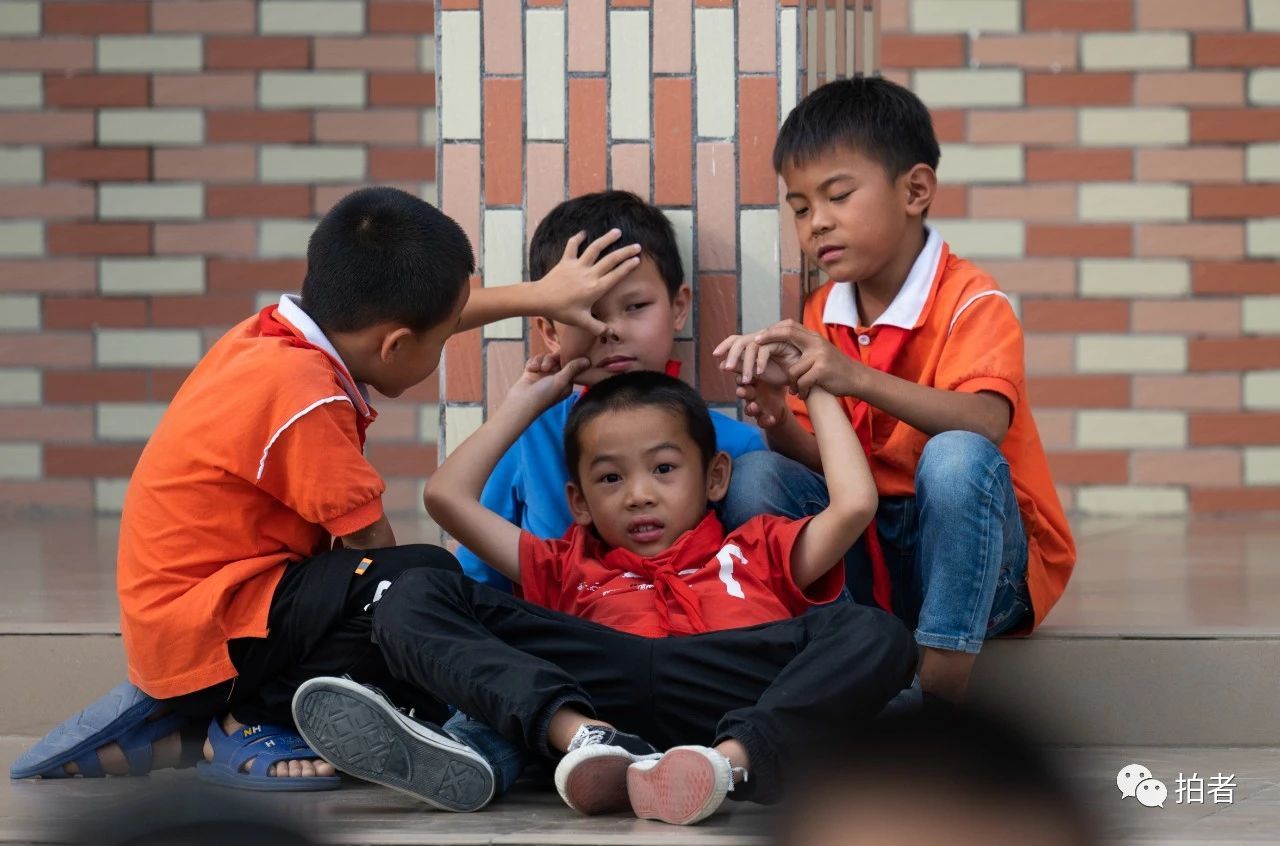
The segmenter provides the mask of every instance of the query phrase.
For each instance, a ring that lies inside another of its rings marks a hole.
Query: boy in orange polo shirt
[[[730,527],[761,511],[796,516],[821,507],[826,498],[814,436],[802,400],[815,385],[838,396],[867,453],[880,496],[879,513],[846,561],[847,583],[855,600],[892,610],[914,628],[923,656],[918,678],[925,693],[960,700],[985,637],[1029,632],[1040,623],[1064,590],[1075,560],[1074,543],[1051,477],[1026,394],[1022,331],[1009,300],[983,270],[954,254],[925,218],[935,195],[939,149],[928,110],[912,92],[882,78],[857,78],[829,83],[811,93],[787,116],[774,148],[774,166],[786,184],[801,250],[833,280],[809,296],[801,326],[787,320],[756,335],[727,338],[716,351],[732,371],[745,361],[739,394],[776,453],[753,453],[736,465],[730,501],[740,506],[724,520]],[[751,377],[780,354],[788,368],[793,396]]]

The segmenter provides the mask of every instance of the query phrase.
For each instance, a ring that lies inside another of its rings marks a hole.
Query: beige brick
[[[1181,373],[1187,369],[1187,338],[1182,336],[1130,336],[1082,334],[1077,337],[1076,350],[1076,370],[1081,373]]]
[[[316,225],[316,221],[300,220],[265,220],[260,224],[259,241],[259,253],[265,257],[305,257],[310,236]]]
[[[773,325],[780,319],[780,270],[779,215],[776,209],[746,210],[740,212],[740,300],[742,307],[742,323],[744,327],[762,328]]]
[[[1179,185],[1108,183],[1089,183],[1080,185],[1079,214],[1081,220],[1122,222],[1141,221],[1184,221],[1190,217],[1190,191],[1187,186]]]
[[[437,182],[427,182],[422,184],[419,194],[420,198],[434,206],[439,207],[439,187]]]
[[[445,11],[440,14],[441,23],[439,36],[441,73],[440,78],[441,100],[440,111],[442,139],[479,139],[481,135],[480,37],[480,17],[478,11]]]
[[[36,405],[42,401],[42,380],[40,371],[26,368],[0,368],[0,405]]]
[[[523,278],[523,212],[519,210],[485,210],[483,221],[483,280],[485,288],[520,283]],[[484,336],[492,338],[523,338],[523,321],[519,318],[510,318],[485,325]]]
[[[17,109],[40,108],[43,103],[43,87],[40,75],[32,73],[0,73],[0,109]],[[0,14],[4,10],[0,8]]]
[[[1076,426],[1077,445],[1081,448],[1105,449],[1183,447],[1187,442],[1187,416],[1184,412],[1168,411],[1086,410],[1077,413]]]
[[[1016,0],[912,0],[910,7],[912,30],[916,32],[956,32],[960,33],[981,32],[1018,32],[1021,26],[1020,3]]]
[[[366,152],[364,148],[355,146],[311,147],[263,146],[260,153],[259,168],[261,181],[269,183],[292,182],[333,182],[363,180],[366,174]]]
[[[43,152],[40,148],[19,147],[17,148],[0,148],[0,184],[39,184],[43,179]]]
[[[106,219],[194,219],[202,217],[204,212],[204,190],[202,185],[186,183],[162,184],[117,184],[102,184],[99,189],[98,205],[99,217]]]
[[[968,258],[1021,258],[1025,253],[1025,228],[1023,222],[1007,221],[973,221],[948,219],[934,221],[956,254]]]
[[[98,112],[98,144],[105,145],[152,146],[202,144],[205,136],[205,121],[203,111],[187,109],[103,109]]]
[[[0,295],[0,331],[13,330],[37,330],[41,329],[40,304],[40,298],[36,296],[20,295]]]
[[[1081,39],[1081,66],[1089,71],[1110,70],[1184,69],[1190,66],[1190,35],[1182,32],[1162,33],[1095,33],[1083,35]]]
[[[39,256],[44,253],[44,223],[29,221],[0,221],[0,257]]]
[[[1080,142],[1087,146],[1185,146],[1189,140],[1189,118],[1186,110],[1166,108],[1139,108],[1135,109],[1115,108],[1081,109],[1080,118]]]
[[[734,60],[735,31],[733,10],[697,8],[695,12],[696,133],[699,138],[730,138],[735,132],[736,93],[736,70]],[[641,109],[646,115],[649,110]]]
[[[692,210],[672,209],[663,209],[663,213],[671,224],[681,259],[684,277],[686,284],[691,284],[694,278],[693,263],[693,249],[695,234],[693,214]],[[689,332],[694,321],[690,320],[686,322],[685,332]]]
[[[1266,447],[1245,447],[1244,452],[1244,476],[1245,484],[1250,486],[1259,485],[1275,485],[1280,484],[1280,447],[1270,446]]]
[[[364,3],[353,0],[263,0],[259,7],[259,29],[264,34],[362,34],[365,29],[365,12]]]
[[[1280,69],[1270,69],[1254,70],[1249,74],[1248,91],[1249,102],[1256,105],[1275,105],[1280,104]]]
[[[797,83],[799,70],[797,56],[798,43],[797,22],[798,11],[794,8],[783,8],[780,13],[779,52],[780,67],[779,78],[780,98],[780,119],[785,119],[797,102]]]
[[[437,67],[437,63],[438,59],[437,54],[438,47],[436,39],[432,36],[426,36],[421,39],[419,47],[420,64],[419,66],[420,70],[434,72]]]
[[[199,71],[203,66],[202,39],[197,36],[114,36],[108,35],[97,38],[97,67],[99,71],[132,72]]]
[[[262,72],[259,82],[259,105],[264,108],[363,108],[366,100],[366,82],[364,73],[349,71],[310,72]]]
[[[1190,268],[1188,262],[1173,260],[1085,259],[1080,262],[1080,295],[1087,297],[1180,297],[1190,295]]]
[[[566,23],[564,10],[531,10],[526,13],[526,134],[529,139],[564,140],[566,125],[565,84],[566,71],[565,38]]]
[[[1245,333],[1252,334],[1280,334],[1280,296],[1247,296],[1243,298],[1242,309],[1243,318],[1242,323]]]
[[[985,145],[947,144],[942,146],[942,157],[939,169],[939,181],[946,183],[996,183],[1021,182],[1024,178],[1024,160],[1023,147],[1016,145]]]
[[[1247,179],[1251,181],[1280,181],[1280,143],[1249,144],[1246,151],[1245,170]]]
[[[1172,516],[1186,514],[1188,510],[1187,490],[1183,487],[1165,486],[1133,486],[1082,486],[1076,492],[1076,510],[1087,515],[1162,516]]]
[[[422,110],[420,140],[423,145],[435,147],[442,142],[437,110],[433,108]]]
[[[151,258],[123,259],[105,258],[100,260],[100,284],[102,293],[110,295],[154,295],[199,294],[204,292],[204,260],[200,258]]]
[[[930,108],[947,107],[964,107],[1018,106],[1023,104],[1023,73],[1014,69],[978,70],[920,70],[915,73],[914,91]]]
[[[170,367],[195,364],[202,355],[202,342],[200,332],[196,330],[144,329],[132,330],[109,330],[103,329],[96,332],[96,361],[99,366],[145,366]]]
[[[0,35],[9,36],[38,35],[41,30],[41,10],[40,3],[35,0],[4,0],[0,5]]]
[[[648,140],[650,133],[650,109],[646,107],[636,108],[637,103],[650,104],[649,42],[649,13],[642,11],[611,11],[609,15],[610,63],[610,136],[614,139]],[[708,82],[717,78],[710,66],[707,71]]]
[[[1280,0],[1250,0],[1250,19],[1253,30],[1275,31],[1280,30]]]
[[[97,434],[100,439],[111,441],[141,441],[147,439],[157,426],[167,407],[166,403],[122,402],[109,402],[97,404]],[[184,333],[195,335],[198,342],[198,333]]]
[[[448,405],[445,410],[445,437],[446,441],[444,457],[478,429],[484,422],[484,409],[479,406],[466,406]]]
[[[1253,219],[1246,222],[1246,255],[1253,257],[1280,257],[1280,218]]]
[[[40,478],[42,474],[42,454],[41,445],[34,443],[0,443],[0,479],[20,479],[27,480]]]
[[[426,443],[438,443],[440,439],[441,419],[441,408],[439,404],[427,403],[420,406],[417,412],[417,424],[416,429],[419,442]]]
[[[110,515],[122,512],[129,481],[123,478],[94,478],[94,508],[96,513]]]
[[[1248,372],[1244,376],[1244,407],[1250,410],[1280,410],[1280,370]]]

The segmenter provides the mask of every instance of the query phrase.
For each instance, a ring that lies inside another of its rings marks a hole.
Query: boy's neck
[[[902,243],[892,260],[876,274],[854,283],[860,323],[868,327],[882,315],[905,284],[911,269],[927,242],[927,231],[922,221],[919,226],[912,227],[904,236]]]

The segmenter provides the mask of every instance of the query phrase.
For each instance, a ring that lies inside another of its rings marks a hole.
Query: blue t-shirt
[[[569,479],[563,446],[564,431],[569,414],[578,397],[576,393],[550,408],[538,417],[500,459],[485,485],[481,497],[481,503],[490,510],[539,538],[561,538],[573,522],[564,490]],[[711,414],[718,449],[726,452],[733,458],[749,452],[766,449],[762,436],[754,427],[713,410]],[[466,574],[478,582],[510,591],[510,582],[466,549],[460,547],[456,554]]]

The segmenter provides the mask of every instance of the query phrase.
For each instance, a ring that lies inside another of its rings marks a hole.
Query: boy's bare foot
[[[181,732],[176,731],[153,742],[153,769],[176,767],[180,763],[182,747]],[[129,775],[129,763],[118,743],[112,742],[100,747],[97,751],[99,761],[106,773],[112,775]],[[79,774],[79,768],[76,763],[72,762],[64,765],[65,772],[69,775]],[[167,713],[152,714],[151,721],[165,717]]]
[[[300,777],[335,776],[337,772],[331,764],[319,758],[305,758],[278,762],[272,765],[269,774],[276,777]],[[238,731],[246,725],[234,719],[229,713],[220,720],[223,730],[227,735]],[[211,743],[206,739],[204,746],[204,756],[207,761],[213,761],[213,751]],[[243,771],[248,772],[254,760],[250,759],[241,767]]]
[[[924,647],[919,672],[920,683],[924,692],[955,704],[960,704],[965,698],[969,680],[977,655],[960,652]]]

